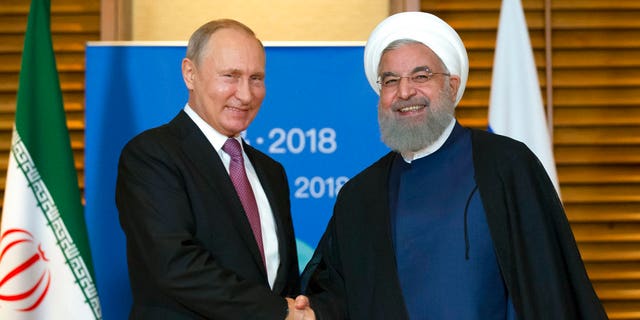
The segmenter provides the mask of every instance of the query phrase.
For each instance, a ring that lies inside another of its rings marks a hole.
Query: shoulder
[[[362,183],[367,181],[374,177],[378,177],[382,174],[388,172],[388,170],[391,165],[396,154],[395,152],[390,152],[380,158],[375,162],[357,174],[353,178],[349,179],[355,183]]]
[[[252,162],[258,162],[263,165],[274,166],[274,167],[283,168],[282,164],[263,152],[257,149],[246,143],[243,143],[243,147],[245,152]]]
[[[472,142],[475,148],[482,148],[488,150],[495,151],[501,153],[500,151],[506,149],[515,149],[519,151],[519,152],[523,152],[528,149],[525,144],[509,137],[477,129],[470,129],[471,131]]]
[[[495,186],[506,181],[516,182],[520,184],[527,182],[537,185],[543,184],[553,191],[553,186],[542,164],[535,154],[523,143],[511,138],[479,130],[472,130],[472,139],[473,159],[476,178],[479,185],[490,186]]]
[[[393,152],[390,152],[385,155],[350,179],[340,190],[339,196],[351,195],[355,192],[365,194],[373,194],[375,190],[386,186],[389,171],[392,163],[397,153]]]
[[[183,141],[189,137],[200,132],[194,122],[181,110],[177,116],[167,123],[163,124],[159,126],[147,129],[137,134],[132,138],[122,147],[121,158],[127,158],[145,155],[150,155],[148,156],[174,153],[184,144]],[[201,139],[207,140],[200,131]]]
[[[521,160],[525,159],[532,160],[537,160],[533,152],[523,143],[509,137],[476,129],[470,129],[472,142],[473,156],[475,161],[484,163],[489,162],[496,164],[500,164],[513,163],[514,160]]]

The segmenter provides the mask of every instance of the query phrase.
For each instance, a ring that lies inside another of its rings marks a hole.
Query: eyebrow
[[[426,66],[419,66],[414,68],[411,72],[411,74],[422,71],[430,70],[430,67],[425,65]],[[379,76],[382,78],[389,76],[399,76],[399,75],[393,72],[387,71],[388,72],[384,72]]]
[[[231,74],[237,76],[243,75],[244,73],[244,71],[237,68],[231,68],[227,69],[219,70],[218,73],[219,75],[226,74]],[[263,77],[265,76],[265,72],[261,71],[250,74],[249,76],[259,76]]]

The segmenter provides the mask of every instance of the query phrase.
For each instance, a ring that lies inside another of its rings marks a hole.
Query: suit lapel
[[[204,202],[208,201],[211,197],[215,197],[226,205],[222,208],[212,208],[212,210],[219,211],[230,216],[237,231],[241,234],[245,244],[252,255],[257,268],[263,273],[266,282],[267,277],[265,268],[249,223],[241,203],[233,186],[233,184],[218,154],[197,126],[183,110],[170,123],[177,131],[183,142],[182,147],[186,157],[192,162],[192,166],[200,171],[200,175],[211,187],[212,194],[201,195]]]

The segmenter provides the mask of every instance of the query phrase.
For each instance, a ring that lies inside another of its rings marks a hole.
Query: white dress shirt
[[[273,215],[268,199],[255,171],[243,148],[243,155],[246,173],[254,193],[259,211],[262,236],[268,280],[270,286],[272,289],[280,263],[280,259],[278,245],[277,230]],[[219,155],[228,173],[231,157],[221,148],[228,138],[228,137],[218,132],[207,123],[187,104],[183,109],[187,114],[197,125],[209,141]],[[240,136],[236,136],[235,138],[242,144]]]

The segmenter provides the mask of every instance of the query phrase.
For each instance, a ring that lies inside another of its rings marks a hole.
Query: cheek
[[[389,109],[393,103],[393,96],[381,94],[380,97],[379,104],[379,108],[384,109]]]
[[[235,90],[233,86],[233,85],[217,83],[214,83],[209,86],[209,92],[211,92],[214,94],[222,96],[228,96],[232,94]]]
[[[255,97],[255,102],[259,104],[260,104],[265,97],[266,95],[266,89],[263,87],[259,88],[254,88],[252,91],[254,99]]]
[[[206,99],[213,100],[223,100],[227,98],[231,95],[232,90],[231,90],[230,86],[216,82],[210,81],[209,82],[201,84],[199,90],[198,90],[202,95],[206,96]]]

